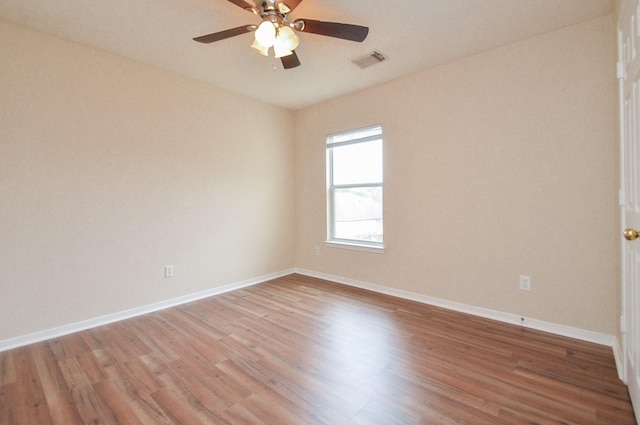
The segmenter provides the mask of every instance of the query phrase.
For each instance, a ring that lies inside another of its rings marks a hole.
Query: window
[[[383,243],[383,151],[382,128],[380,125],[333,135],[327,137],[328,223],[328,241],[354,245],[363,245],[381,248]]]

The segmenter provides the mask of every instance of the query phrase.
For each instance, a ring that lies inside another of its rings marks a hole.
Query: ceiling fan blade
[[[293,50],[291,55],[281,57],[281,61],[284,68],[285,69],[289,69],[294,68],[301,65],[301,64],[297,55],[295,51],[294,52]]]
[[[370,28],[357,25],[340,23],[328,22],[306,19],[296,19],[295,24],[302,22],[302,26],[300,31],[338,38],[353,41],[360,42],[364,41],[368,34]]]
[[[228,38],[246,33],[252,31],[256,27],[251,25],[246,25],[244,26],[238,27],[214,33],[193,38],[193,40],[198,42],[205,43],[210,43]]]
[[[243,0],[227,0],[230,2],[250,12],[258,14],[259,12],[256,8],[254,4],[249,3]]]
[[[276,0],[276,7],[280,12],[281,13],[286,14],[292,11],[300,4],[302,0]]]

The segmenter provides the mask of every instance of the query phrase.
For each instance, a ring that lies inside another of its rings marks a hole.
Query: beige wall
[[[487,52],[294,113],[114,56],[0,22],[0,253],[0,341],[296,267],[608,334],[616,333],[618,311],[617,220],[617,159],[614,58],[615,48],[612,17],[606,17]],[[385,134],[385,254],[376,254],[325,247],[325,138],[327,134],[382,122]],[[518,274],[532,275],[534,290],[527,294],[516,289]],[[174,264],[176,277],[165,280],[162,275],[164,264]]]
[[[0,22],[0,255],[0,340],[60,326],[280,271],[293,267],[291,227],[293,220],[293,113],[114,56]],[[175,265],[175,278],[163,279],[163,265]]]
[[[613,17],[609,16],[490,51],[296,112],[297,267],[439,298],[607,334],[616,334],[618,312],[617,219],[617,172],[615,46]],[[377,254],[324,247],[325,234],[325,138],[327,134],[377,123],[383,124],[385,144],[385,254]],[[518,290],[518,274],[533,276],[533,291],[528,293]],[[314,246],[321,246],[321,256],[314,256]],[[377,72],[375,66],[363,72]]]

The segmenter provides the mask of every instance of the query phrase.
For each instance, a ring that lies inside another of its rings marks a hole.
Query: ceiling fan
[[[227,0],[230,2],[261,17],[262,21],[259,25],[246,25],[194,38],[193,40],[203,43],[210,43],[254,31],[255,37],[251,47],[264,56],[269,56],[269,49],[273,47],[275,57],[280,58],[284,68],[289,69],[299,66],[300,62],[295,50],[299,43],[299,38],[296,32],[303,32],[332,37],[358,42],[364,41],[368,34],[368,27],[350,24],[329,22],[307,19],[290,20],[288,16],[303,0],[255,0],[254,5],[244,0]]]

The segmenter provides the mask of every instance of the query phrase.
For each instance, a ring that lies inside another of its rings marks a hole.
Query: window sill
[[[378,246],[362,244],[354,243],[343,242],[329,241],[325,241],[325,246],[335,248],[343,249],[360,251],[373,253],[380,254],[384,254],[384,246]]]

